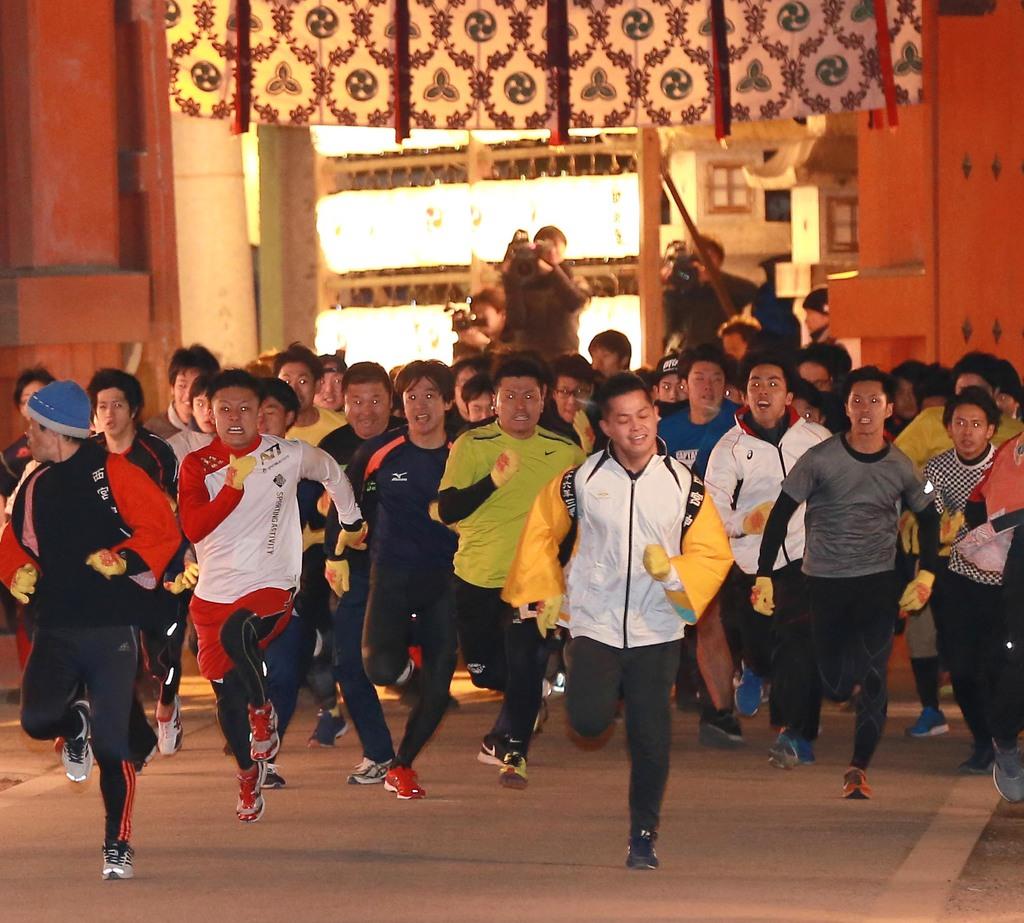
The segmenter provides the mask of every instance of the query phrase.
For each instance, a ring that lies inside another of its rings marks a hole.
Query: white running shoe
[[[181,721],[180,704],[180,699],[176,696],[174,702],[174,709],[171,717],[168,721],[157,720],[158,736],[158,750],[162,756],[171,756],[175,754],[181,749],[183,740],[183,730]]]
[[[391,765],[391,761],[376,762],[365,756],[358,765],[354,767],[347,778],[348,784],[370,784],[383,783]]]
[[[74,737],[65,739],[63,745],[61,753],[66,776],[70,781],[80,784],[87,781],[91,772],[94,760],[90,740],[90,710],[89,703],[84,700],[76,700],[71,709],[80,715],[82,723],[82,730]]]

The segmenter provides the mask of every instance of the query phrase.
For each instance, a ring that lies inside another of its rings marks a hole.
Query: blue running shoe
[[[752,717],[756,715],[760,707],[762,699],[762,679],[750,669],[744,665],[740,679],[734,694],[734,700],[737,713],[743,717]]]
[[[349,725],[341,714],[335,715],[330,709],[322,708],[318,712],[317,724],[307,742],[307,747],[311,748],[324,747],[333,747],[337,739],[343,736],[349,729]]]
[[[803,737],[795,732],[787,729],[782,731],[769,749],[769,763],[777,768],[792,769],[799,765],[808,765],[816,763],[811,743]]]
[[[929,706],[925,706],[915,723],[904,731],[907,736],[913,738],[922,738],[942,735],[949,732],[949,727],[942,711]]]

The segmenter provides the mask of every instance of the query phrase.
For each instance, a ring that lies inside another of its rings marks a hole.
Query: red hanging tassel
[[[394,78],[394,101],[396,142],[400,144],[410,136],[411,82],[410,61],[410,13],[409,0],[395,0],[395,55]]]
[[[550,79],[554,89],[555,117],[549,143],[558,145],[567,143],[569,138],[570,113],[569,82],[570,67],[568,17],[567,0],[550,0],[547,4],[547,59]]]
[[[898,111],[895,80],[889,32],[889,26],[885,0],[873,0],[876,29],[878,58],[886,106],[885,110],[890,127],[896,127],[898,123]]]
[[[731,79],[727,38],[727,23],[724,6],[724,0],[710,0],[710,14],[712,38],[713,88],[715,107],[715,135],[718,140],[728,137],[731,132]]]
[[[236,41],[236,81],[234,134],[243,134],[248,130],[250,122],[252,71],[250,32],[251,22],[251,0],[236,0],[235,7]]]

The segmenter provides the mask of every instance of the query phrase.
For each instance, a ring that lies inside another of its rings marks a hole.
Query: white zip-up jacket
[[[713,502],[709,502],[688,468],[665,454],[656,455],[638,476],[629,473],[608,450],[590,456],[583,464],[554,480],[538,495],[525,524],[503,594],[505,600],[516,606],[564,594],[562,611],[573,637],[587,637],[619,649],[664,643],[682,638],[685,626],[682,618],[698,618],[718,591],[732,563],[728,541]],[[670,556],[673,572],[665,584],[654,580],[642,565],[646,546],[661,545]],[[559,558],[560,549],[576,523],[575,544],[564,581]]]
[[[705,479],[707,488],[723,521],[737,566],[747,574],[756,574],[762,535],[745,534],[742,521],[753,509],[766,502],[774,503],[778,498],[783,480],[796,462],[808,450],[831,436],[825,428],[805,420],[790,409],[788,427],[777,446],[760,438],[746,424],[744,418],[747,408],[742,408],[736,415],[736,425],[723,436],[711,452]],[[804,518],[805,505],[801,504],[789,523],[787,536],[774,565],[776,570],[803,558],[805,537]]]

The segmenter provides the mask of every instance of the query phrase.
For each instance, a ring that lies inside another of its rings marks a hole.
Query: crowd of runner
[[[767,754],[772,766],[794,771],[814,762],[822,699],[851,703],[856,723],[842,797],[870,799],[868,769],[886,723],[888,662],[895,633],[905,631],[922,711],[906,734],[923,738],[948,732],[938,692],[949,681],[973,741],[959,772],[991,774],[1004,799],[1024,801],[1024,772],[1016,740],[1024,722],[1024,555],[1024,445],[1020,377],[1005,359],[969,352],[952,369],[908,361],[889,371],[853,365],[841,345],[818,341],[796,354],[744,336],[730,354],[708,343],[632,372],[627,338],[609,330],[592,341],[590,357],[495,350],[461,357],[453,366],[419,359],[397,369],[316,354],[299,344],[242,368],[224,369],[202,345],[177,350],[167,370],[172,399],[165,412],[143,422],[141,383],[121,369],[98,369],[85,389],[34,367],[20,376],[13,395],[28,432],[4,452],[0,483],[9,521],[0,539],[0,574],[23,657],[22,726],[35,739],[55,739],[69,780],[84,783],[96,762],[105,810],[103,877],[131,878],[134,780],[152,757],[177,754],[185,739],[178,694],[184,645],[192,644],[202,676],[211,683],[225,746],[237,765],[237,819],[248,824],[263,816],[265,790],[286,785],[278,752],[306,685],[318,710],[306,716],[309,746],[330,746],[353,726],[363,749],[347,783],[381,788],[405,801],[427,796],[415,762],[453,703],[449,689],[460,658],[473,684],[503,697],[476,755],[507,789],[526,789],[532,738],[546,713],[546,695],[563,689],[570,727],[580,737],[599,737],[622,714],[630,757],[628,867],[657,868],[655,841],[668,773],[673,703],[698,707],[701,745],[743,747],[742,719],[766,706],[778,735]],[[378,688],[395,687],[412,706],[397,739],[385,719]],[[160,683],[152,723],[146,713],[153,681]]]

